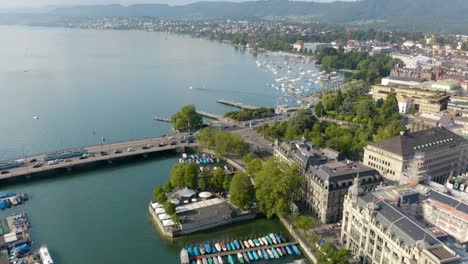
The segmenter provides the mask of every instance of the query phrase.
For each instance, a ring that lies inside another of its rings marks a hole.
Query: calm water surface
[[[151,121],[154,115],[169,116],[184,104],[194,104],[200,109],[221,113],[231,108],[214,103],[216,99],[225,98],[257,105],[274,106],[277,97],[266,84],[272,81],[272,74],[258,69],[252,55],[235,50],[230,45],[173,35],[135,31],[103,31],[68,29],[16,27],[0,27],[0,114],[0,160],[60,149],[96,144],[102,136],[113,142],[165,134],[171,129],[167,124]],[[147,208],[153,188],[167,180],[169,171],[178,158],[169,156],[135,163],[1,187],[0,191],[28,192],[31,200],[19,207],[0,212],[0,217],[18,211],[28,212],[33,225],[31,232],[36,245],[47,244],[56,262],[70,264],[99,263],[119,264],[130,263],[178,263],[180,247],[201,241],[234,238],[274,231],[285,233],[278,221],[261,220],[242,225],[171,241],[161,238],[148,215]]]

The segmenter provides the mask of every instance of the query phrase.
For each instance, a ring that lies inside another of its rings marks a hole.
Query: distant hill
[[[179,6],[172,6],[161,4],[141,4],[128,6],[114,5],[61,7],[49,12],[49,15],[72,17],[133,16],[144,16],[175,19],[227,19],[280,17],[303,20],[365,28],[374,28],[378,29],[412,31],[454,33],[468,34],[468,0],[365,0],[354,2],[334,2],[330,3],[308,2],[281,0],[263,0],[237,3],[229,2],[201,2]]]

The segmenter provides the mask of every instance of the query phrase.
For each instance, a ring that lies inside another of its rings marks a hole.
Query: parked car
[[[175,140],[171,141],[170,145],[171,144],[172,145],[176,145],[177,143]]]
[[[30,160],[30,163],[38,162],[36,161],[38,160],[34,158]]]
[[[132,152],[136,150],[132,148],[128,148],[127,150],[128,152]]]
[[[10,172],[7,170],[3,170],[5,171],[1,171],[0,174],[7,174]]]
[[[115,152],[113,153],[117,154],[122,153],[122,150],[118,149],[117,149],[113,151]]]
[[[142,149],[149,149],[149,147],[147,146],[143,146]]]
[[[38,168],[42,166],[43,164],[39,162],[38,162],[34,164],[33,167],[34,168]]]
[[[106,156],[109,154],[107,152],[103,151],[101,151],[100,154],[102,156]]]

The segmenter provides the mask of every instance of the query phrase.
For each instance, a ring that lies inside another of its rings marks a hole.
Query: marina
[[[181,264],[204,263],[227,263],[231,264],[238,263],[248,263],[260,260],[278,259],[284,256],[300,256],[302,253],[298,246],[298,242],[287,242],[287,239],[277,234],[270,233],[270,234],[251,239],[214,242],[208,243],[201,243],[200,245],[190,246],[182,249],[180,253],[181,260]]]

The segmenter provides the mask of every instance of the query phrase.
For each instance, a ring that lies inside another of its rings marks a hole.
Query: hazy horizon
[[[10,9],[33,8],[40,8],[58,6],[65,6],[88,5],[100,5],[119,4],[123,5],[142,4],[162,4],[177,5],[181,5],[204,1],[215,2],[238,2],[253,1],[251,0],[17,0],[13,1],[9,0],[0,0],[0,9]],[[301,0],[299,1],[320,2],[349,1],[357,1],[355,0]]]

